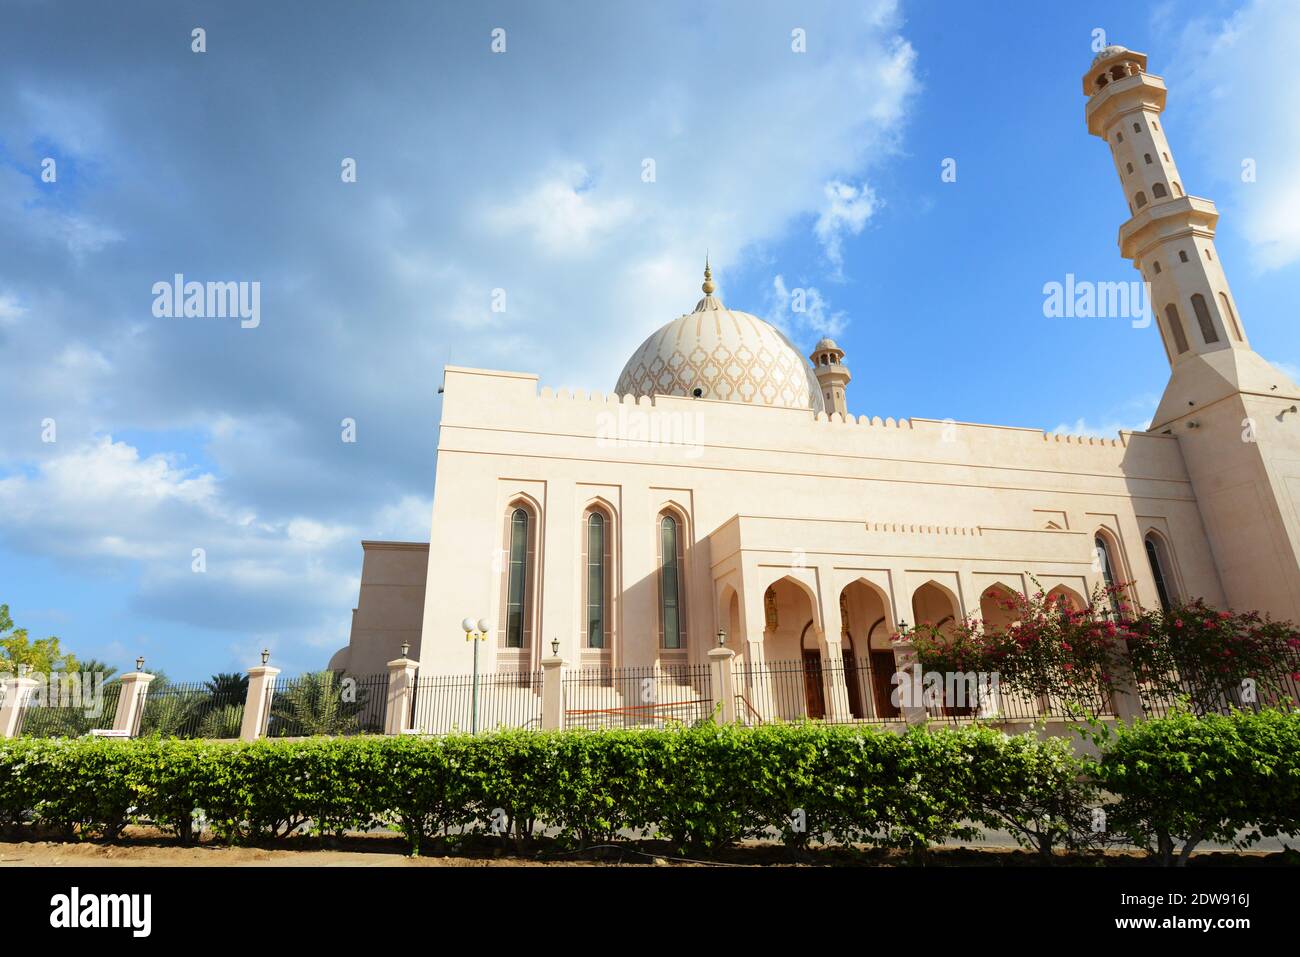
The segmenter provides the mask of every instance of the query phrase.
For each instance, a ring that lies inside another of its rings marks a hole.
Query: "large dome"
[[[824,412],[821,390],[810,363],[779,330],[754,315],[727,309],[715,295],[710,272],[706,265],[703,297],[692,312],[673,320],[654,332],[632,355],[619,376],[614,392],[620,395],[648,396],[661,394],[691,397],[698,388],[703,398]]]

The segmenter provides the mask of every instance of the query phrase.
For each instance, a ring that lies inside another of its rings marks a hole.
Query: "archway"
[[[986,588],[980,598],[981,619],[986,632],[1004,632],[1015,622],[1020,620],[1021,613],[1016,600],[1016,591],[1009,586],[999,582]]]
[[[892,699],[892,677],[896,670],[892,641],[891,610],[885,595],[878,587],[860,578],[846,586],[839,595],[842,629],[842,650],[849,711],[854,718],[872,717],[883,718],[900,716],[898,706]]]
[[[765,617],[763,637],[764,676],[770,687],[760,697],[770,701],[772,716],[785,720],[825,716],[825,698],[822,690],[820,637],[816,631],[813,598],[805,585],[792,577],[786,576],[770,584],[765,591],[763,604]]]

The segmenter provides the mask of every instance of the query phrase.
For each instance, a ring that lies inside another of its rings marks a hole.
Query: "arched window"
[[[1097,534],[1094,539],[1094,543],[1098,562],[1105,585],[1110,592],[1110,598],[1111,610],[1118,615],[1119,609],[1118,603],[1119,597],[1113,590],[1117,584],[1111,551],[1104,536]]]
[[[531,629],[527,606],[529,597],[528,580],[530,572],[530,517],[528,511],[521,507],[516,507],[511,514],[509,532],[505,645],[509,648],[523,648],[528,646]]]
[[[1183,196],[1183,189],[1177,181],[1173,181],[1172,185],[1174,186],[1175,195],[1179,197]]]
[[[1159,599],[1162,609],[1167,612],[1171,609],[1171,590],[1169,585],[1170,579],[1166,570],[1168,566],[1162,555],[1163,545],[1153,533],[1145,538],[1145,548]]]
[[[1208,310],[1204,297],[1198,293],[1190,297],[1204,341],[1208,344],[1217,343],[1219,339]]]
[[[1175,305],[1170,302],[1165,309],[1167,322],[1174,339],[1178,353],[1181,354],[1187,351],[1188,345],[1180,317]]]
[[[683,546],[680,522],[671,514],[664,513],[660,521],[660,606],[661,646],[666,649],[680,649],[685,647],[686,630],[684,620],[682,569],[683,565]]]
[[[1155,183],[1152,187],[1153,196],[1156,198],[1165,198],[1168,194],[1165,186],[1161,183]]]
[[[590,649],[603,649],[608,647],[609,530],[607,519],[601,511],[593,509],[587,513],[586,528],[585,625],[585,646]]]
[[[1147,203],[1147,198],[1144,192],[1140,191],[1135,194],[1135,201],[1137,208],[1143,208]]]
[[[1147,165],[1153,164],[1152,158],[1150,154],[1144,154],[1144,160]]]
[[[1116,138],[1117,142],[1122,143],[1123,141],[1123,136],[1122,132],[1117,132]]]
[[[1126,165],[1127,173],[1131,175],[1134,171],[1133,163],[1129,162]]]
[[[1185,250],[1179,250],[1179,257],[1181,262],[1186,263],[1190,260]]]
[[[1140,124],[1134,121],[1133,126],[1133,132],[1140,132]]]
[[[1156,275],[1160,274],[1162,270],[1159,261],[1153,261],[1153,268]]]
[[[1221,303],[1223,315],[1227,317],[1231,323],[1232,329],[1237,341],[1243,341],[1243,336],[1234,311],[1228,298],[1225,293],[1220,292],[1219,296]]]

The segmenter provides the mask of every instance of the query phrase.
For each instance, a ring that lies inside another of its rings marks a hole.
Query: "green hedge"
[[[1208,719],[1182,717],[1141,723],[1105,736],[1101,761],[1079,758],[1067,739],[1010,736],[987,726],[893,731],[807,723],[746,729],[711,725],[663,731],[503,731],[472,736],[310,739],[246,744],[169,739],[0,741],[0,824],[12,829],[34,824],[76,836],[113,839],[129,821],[151,822],[187,842],[195,839],[197,819],[222,843],[265,842],[305,830],[324,835],[388,824],[405,835],[414,854],[464,831],[494,834],[523,846],[544,826],[571,847],[602,842],[627,829],[668,840],[683,851],[715,851],[741,840],[776,833],[792,848],[820,842],[902,848],[918,853],[949,838],[973,838],[981,827],[1004,828],[1047,856],[1057,847],[1084,848],[1120,838],[1159,851],[1172,840],[1233,839],[1237,827],[1255,826],[1256,835],[1300,831],[1300,717],[1267,713]],[[1096,826],[1105,788],[1105,828]]]

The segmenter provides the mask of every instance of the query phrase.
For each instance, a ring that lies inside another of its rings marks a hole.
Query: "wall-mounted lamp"
[[[717,643],[719,647],[723,647],[726,643],[727,637],[725,630],[720,628],[717,633]]]
[[[558,638],[553,638],[551,642],[552,657],[558,657],[559,646],[560,644]]]

